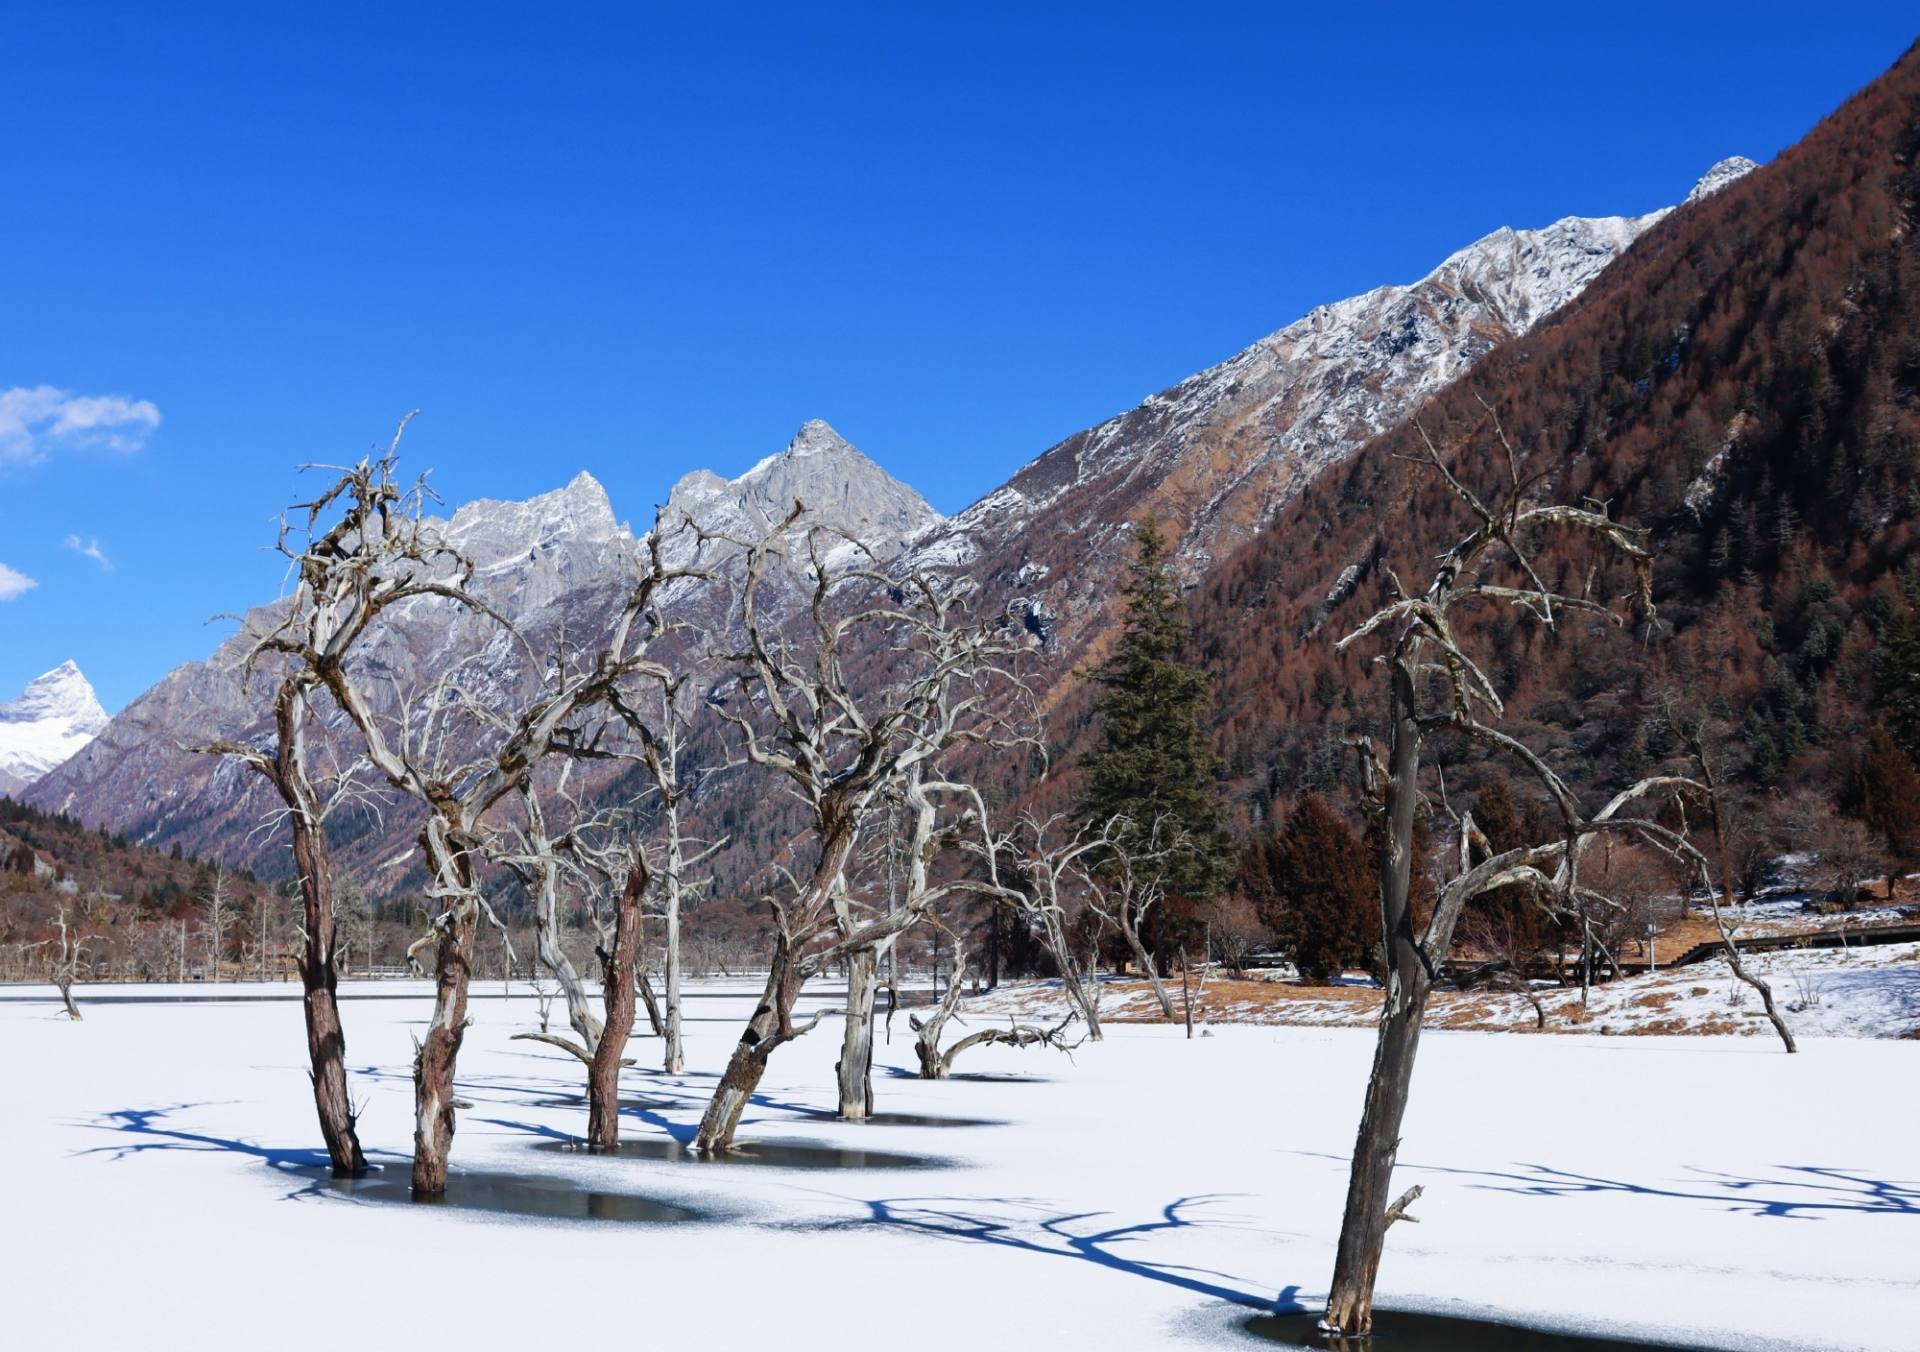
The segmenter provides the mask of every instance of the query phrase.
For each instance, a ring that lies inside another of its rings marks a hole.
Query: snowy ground
[[[584,1128],[584,1109],[549,1102],[580,1088],[576,1063],[507,1035],[533,1018],[530,1001],[478,1001],[464,1059],[457,1164],[588,1180],[712,1213],[702,1224],[548,1223],[353,1200],[318,1190],[302,1170],[314,1145],[298,1003],[109,1003],[120,987],[90,995],[82,1024],[0,989],[0,1132],[15,1162],[0,1234],[10,1346],[213,1348],[384,1346],[416,1342],[427,1319],[446,1319],[450,1347],[552,1346],[605,1334],[654,1346],[826,1348],[888,1343],[927,1348],[1251,1346],[1240,1324],[1277,1298],[1313,1302],[1324,1292],[1371,1037],[1364,1029],[1228,1026],[1189,1043],[1177,1027],[1124,1025],[1074,1054],[978,1048],[957,1069],[1039,1077],[926,1083],[899,1074],[912,1060],[902,1027],[881,1051],[880,1109],[1000,1121],[971,1127],[847,1126],[812,1115],[831,1106],[834,1025],[777,1054],[743,1139],[830,1142],[941,1157],[945,1168],[815,1171],[558,1155],[534,1146]],[[1473,1312],[1714,1346],[1911,1348],[1920,1319],[1920,1042],[1813,1038],[1796,1058],[1755,1037],[1526,1037],[1436,1031],[1425,1039],[1397,1184],[1424,1184],[1418,1226],[1395,1226],[1380,1283],[1382,1305]],[[367,1145],[396,1162],[409,1144],[409,1038],[428,1011],[422,999],[348,999],[345,1017]],[[629,1114],[629,1136],[685,1135],[751,1001],[741,987],[694,1001],[689,1075],[648,1074],[658,1043],[640,1041],[630,1092],[667,1105]]]
[[[1748,969],[1767,980],[1791,1028],[1800,1036],[1910,1038],[1920,1034],[1920,942],[1834,949],[1802,949],[1751,954],[1744,959]],[[1546,1032],[1616,1034],[1751,1034],[1774,1037],[1757,994],[1734,978],[1723,960],[1716,959],[1595,985],[1583,1010],[1578,989],[1541,985],[1533,991],[1547,1018]],[[1212,979],[1196,987],[1196,1019],[1202,1023],[1370,1027],[1377,1019],[1381,995],[1377,984],[1358,975],[1334,987],[1300,986],[1289,981]],[[1533,1032],[1539,1027],[1532,1003],[1518,993],[1484,987],[1468,992],[1436,991],[1429,1006],[1429,1026],[1459,1030]],[[1010,983],[966,1003],[965,1012],[976,1018],[1011,1015],[1043,1022],[1060,1018],[1068,1007],[1057,982]],[[1103,985],[1102,1016],[1111,1021],[1159,1020],[1159,1007],[1146,980],[1110,980]],[[1169,984],[1177,1013],[1182,1000],[1177,980]]]

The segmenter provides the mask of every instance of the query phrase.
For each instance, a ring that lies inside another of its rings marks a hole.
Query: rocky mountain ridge
[[[1151,513],[1172,535],[1177,566],[1191,583],[1253,536],[1313,478],[1401,420],[1502,341],[1533,329],[1578,296],[1610,262],[1676,207],[1630,217],[1565,218],[1540,229],[1499,229],[1451,255],[1417,283],[1384,286],[1318,308],[1232,357],[1049,449],[996,491],[920,535],[910,558],[930,566],[967,569],[1027,614],[1067,661],[1087,650],[1108,614],[1129,552],[1126,536],[1133,522]],[[1755,168],[1753,161],[1736,156],[1713,165],[1685,199],[1696,202]]]
[[[479,500],[462,505],[438,529],[474,566],[472,589],[480,601],[516,622],[513,637],[488,618],[436,597],[411,600],[371,631],[362,656],[378,690],[420,690],[437,674],[462,669],[466,688],[482,697],[525,693],[539,677],[526,654],[547,651],[565,635],[597,634],[625,596],[642,540],[617,518],[602,484],[583,471],[562,488],[522,501]],[[256,607],[207,660],[181,665],[134,701],[92,742],[23,795],[36,805],[111,826],[137,840],[226,853],[235,862],[255,862],[256,847],[239,845],[267,809],[265,796],[242,767],[196,754],[186,747],[218,738],[258,739],[266,734],[270,680],[244,687],[240,668],[255,636],[271,627],[279,615],[278,602]],[[689,514],[708,530],[749,534],[801,495],[824,523],[860,536],[884,555],[903,549],[910,535],[939,519],[931,507],[821,422],[813,421],[783,450],[732,481],[704,471],[686,476],[674,490],[668,515]],[[398,843],[394,831],[369,826],[368,852]],[[690,616],[708,626],[726,622],[721,615]],[[709,552],[731,547],[709,540]]]

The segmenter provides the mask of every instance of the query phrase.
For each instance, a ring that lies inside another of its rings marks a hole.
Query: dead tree
[[[282,544],[310,598],[326,646],[313,644],[308,626],[281,624],[257,644],[310,673],[354,727],[373,770],[426,812],[418,840],[428,876],[427,901],[438,910],[412,952],[432,948],[435,1009],[415,1057],[415,1120],[412,1189],[420,1197],[444,1193],[455,1120],[454,1072],[465,1029],[478,923],[489,912],[476,872],[485,857],[484,820],[547,754],[579,742],[578,720],[604,703],[617,682],[648,666],[668,674],[644,656],[646,621],[659,588],[683,573],[662,567],[657,547],[594,657],[545,673],[537,695],[517,709],[487,708],[462,690],[460,668],[444,672],[424,699],[386,714],[374,707],[371,675],[352,660],[369,627],[403,601],[433,598],[488,616],[509,632],[511,628],[468,590],[474,565],[444,540],[423,512],[430,497],[422,482],[403,490],[394,476],[400,433],[384,455],[347,470],[313,502],[302,505],[306,525],[297,547],[283,528]]]
[[[558,843],[547,836],[539,800],[523,785],[528,821],[517,833],[525,853],[508,862],[542,882],[551,916],[551,893],[565,863],[574,871],[598,872],[608,883],[611,916],[594,916],[602,981],[603,1018],[573,1016],[579,1043],[544,1031],[515,1036],[560,1046],[588,1065],[589,1146],[597,1150],[613,1150],[618,1144],[618,1071],[634,1062],[622,1055],[636,1019],[636,998],[646,1006],[656,1032],[665,1037],[672,1028],[669,1055],[683,1068],[679,1039],[678,909],[689,874],[719,847],[712,845],[689,856],[680,826],[680,807],[695,786],[681,775],[679,760],[684,719],[680,711],[681,681],[664,678],[657,667],[634,667],[657,686],[658,719],[642,714],[629,693],[611,686],[606,697],[615,726],[632,735],[638,750],[607,749],[602,741],[572,748],[574,754],[638,759],[651,782],[645,796],[617,814],[626,821],[581,818]],[[671,926],[668,977],[674,1018],[664,1019],[641,962],[648,897],[665,891]],[[660,819],[662,839],[655,862],[641,831],[630,822],[644,807]],[[674,629],[656,611],[649,620],[649,644]],[[617,847],[594,847],[589,837],[625,831],[626,841]],[[549,964],[564,983],[572,968],[561,953],[560,962]]]
[[[993,849],[1009,858],[1001,894],[1028,923],[1037,927],[1042,945],[1055,964],[1068,1004],[1086,1026],[1086,1040],[1103,1041],[1099,1009],[1101,994],[1098,966],[1098,927],[1083,956],[1073,944],[1073,927],[1077,914],[1101,915],[1093,900],[1097,887],[1092,874],[1093,862],[1125,849],[1116,820],[1103,823],[1098,830],[1084,826],[1065,839],[1055,839],[1066,819],[1057,815],[1044,820],[1030,815],[1022,820],[1018,831],[996,841]]]
[[[1705,713],[1690,716],[1676,700],[1668,700],[1664,712],[1667,721],[1687,751],[1703,789],[1719,872],[1719,887],[1709,877],[1705,888],[1725,959],[1733,975],[1760,995],[1765,1013],[1789,1055],[1798,1051],[1794,1036],[1778,1010],[1769,984],[1745,967],[1726,915],[1733,905],[1734,861],[1721,780],[1708,747]]]
[[[588,1062],[601,1038],[602,1022],[594,1012],[584,983],[562,943],[560,932],[560,896],[564,885],[579,878],[583,871],[578,859],[584,823],[577,820],[557,839],[550,833],[543,799],[530,773],[518,787],[520,819],[510,830],[515,847],[496,849],[494,858],[516,877],[533,905],[536,958],[554,976],[578,1043],[568,1043],[542,1028],[539,1040],[552,1042]],[[563,761],[556,792],[565,798],[567,776],[573,765]],[[578,812],[579,805],[567,799],[569,807]]]
[[[601,1035],[589,1065],[589,1147],[612,1151],[618,1144],[618,1075],[624,1050],[635,1021],[637,997],[644,996],[655,1027],[665,1031],[640,962],[648,898],[657,872],[641,839],[628,841],[610,930],[603,930],[597,952],[601,960],[605,1014]],[[618,678],[609,684],[605,698],[625,729],[639,741],[638,756],[651,781],[650,795],[668,817],[666,852],[670,886],[679,887],[687,868],[702,861],[711,850],[687,860],[679,828],[678,808],[691,788],[680,779],[678,701],[682,682],[657,664],[635,658],[621,675],[650,680],[658,687],[659,721],[643,716],[622,692]],[[661,532],[657,527],[651,538],[652,576],[669,576],[661,555]],[[648,644],[672,629],[656,609],[649,611]],[[678,974],[674,972],[673,990],[677,1004]]]
[[[997,725],[988,708],[994,687],[1013,683],[1006,664],[1018,649],[1001,617],[983,624],[967,623],[961,608],[967,591],[919,575],[888,577],[869,567],[831,565],[827,553],[843,548],[866,557],[858,542],[807,524],[799,504],[784,522],[743,545],[738,621],[745,645],[729,658],[738,680],[709,701],[735,731],[744,763],[768,772],[804,805],[809,826],[767,898],[776,930],[765,989],[706,1109],[693,1144],[701,1153],[730,1150],[739,1120],[774,1050],[817,1026],[825,1011],[796,1026],[792,1012],[806,982],[829,965],[848,962],[851,987],[872,979],[871,957],[918,920],[944,889],[931,885],[893,910],[874,915],[855,908],[847,891],[847,874],[865,826],[895,797],[904,793],[917,820],[939,815],[934,803],[959,804],[985,824],[977,793],[937,770],[949,750],[984,740]],[[768,567],[797,532],[803,541],[811,590],[805,614],[785,633],[776,628],[762,597]],[[863,1117],[866,1098],[861,1051],[842,1044],[842,1112]],[[848,1039],[871,1022],[849,1003]],[[960,822],[928,829],[928,838],[950,838]],[[860,664],[880,672],[863,683]]]
[[[324,826],[329,809],[356,795],[351,774],[317,774],[311,762],[308,740],[310,695],[316,682],[310,671],[295,669],[281,680],[274,702],[274,739],[266,749],[239,742],[217,742],[196,749],[238,760],[262,775],[282,800],[301,903],[299,970],[303,987],[303,1008],[316,1113],[335,1177],[356,1177],[368,1171],[346,1078],[344,1030],[338,1007],[339,954],[336,944],[337,890]],[[283,625],[301,624],[316,653],[331,647],[332,630],[306,591],[297,591]],[[250,653],[246,669],[250,676],[259,648]]]
[[[208,891],[201,898],[204,917],[203,929],[208,949],[208,980],[213,983],[219,983],[222,952],[225,938],[233,918],[224,872],[216,862]]]
[[[87,949],[99,940],[99,936],[81,933],[78,924],[70,925],[66,906],[63,902],[58,909],[56,920],[58,939],[49,943],[50,952],[48,966],[50,978],[61,996],[66,1014],[74,1022],[83,1018],[71,991],[87,958]]]
[[[656,1030],[663,1039],[662,1070],[678,1075],[685,1070],[683,993],[682,920],[685,902],[702,889],[696,871],[729,843],[725,838],[707,841],[686,834],[682,808],[698,789],[702,777],[683,773],[681,758],[690,724],[683,697],[684,681],[657,685],[657,716],[650,726],[634,710],[632,701],[622,694],[615,703],[623,720],[637,730],[645,727],[643,760],[649,770],[659,818],[660,851],[658,912],[663,923],[664,959],[664,1002],[655,1002],[644,971],[637,974]]]
[[[1389,673],[1388,752],[1383,761],[1367,739],[1359,739],[1364,787],[1380,823],[1379,873],[1385,955],[1385,990],[1378,1041],[1356,1145],[1324,1325],[1349,1337],[1370,1332],[1374,1286],[1388,1225],[1404,1216],[1410,1198],[1388,1199],[1426,1002],[1436,974],[1448,958],[1456,923],[1466,902],[1497,887],[1529,883],[1570,911],[1597,898],[1580,880],[1581,856],[1592,841],[1606,834],[1632,834],[1692,863],[1698,854],[1680,836],[1654,822],[1620,815],[1627,805],[1683,782],[1668,775],[1637,784],[1591,815],[1561,778],[1531,749],[1482,718],[1499,719],[1504,707],[1492,683],[1456,638],[1455,610],[1477,603],[1513,607],[1552,627],[1563,611],[1579,611],[1619,625],[1623,618],[1605,603],[1551,592],[1530,563],[1532,540],[1545,529],[1578,533],[1633,571],[1632,602],[1642,618],[1651,622],[1650,561],[1641,533],[1612,520],[1602,509],[1530,504],[1518,457],[1494,421],[1493,433],[1505,452],[1509,481],[1504,499],[1489,507],[1457,478],[1429,439],[1421,460],[1469,510],[1473,528],[1444,554],[1424,592],[1411,594],[1388,569],[1394,599],[1338,644],[1340,650],[1377,633],[1392,633],[1387,652],[1376,659]],[[1471,867],[1472,822],[1463,817],[1457,873],[1442,887],[1424,931],[1417,934],[1411,900],[1415,819],[1422,806],[1422,747],[1439,734],[1469,738],[1515,760],[1542,785],[1560,824],[1561,840],[1494,855]],[[1486,580],[1480,571],[1504,556],[1518,580],[1514,586]]]
[[[842,936],[852,936],[872,920],[905,917],[901,926],[847,953],[844,959],[848,985],[841,1057],[836,1067],[841,1119],[864,1121],[873,1108],[871,1077],[875,1007],[881,959],[892,957],[906,926],[948,897],[960,892],[992,896],[998,895],[997,860],[987,857],[984,881],[962,876],[934,882],[935,860],[958,843],[978,846],[969,852],[979,856],[985,845],[986,808],[970,786],[954,783],[928,784],[924,761],[909,765],[901,792],[907,824],[904,852],[907,862],[904,890],[897,894],[890,885],[882,907],[860,908],[844,881],[833,897],[836,926]],[[973,809],[953,819],[942,818],[938,800],[942,794],[958,796]]]
[[[1147,978],[1164,1019],[1170,1022],[1176,1018],[1173,1002],[1164,980],[1142,937],[1148,920],[1166,897],[1166,861],[1187,848],[1184,836],[1164,840],[1165,823],[1155,822],[1140,840],[1133,840],[1132,824],[1122,817],[1106,823],[1102,832],[1110,844],[1096,854],[1094,868],[1087,877],[1091,885],[1089,903],[1098,914],[1121,933],[1136,964]]]
[[[1056,1026],[1021,1024],[1009,1017],[1007,1028],[989,1027],[969,1033],[942,1050],[939,1043],[948,1022],[956,1020],[968,959],[964,944],[956,936],[952,941],[952,979],[944,996],[925,1019],[909,1014],[909,1022],[916,1035],[916,1051],[922,1079],[939,1080],[948,1078],[954,1061],[962,1052],[976,1046],[994,1044],[1023,1048],[1036,1045],[1049,1046],[1070,1054],[1075,1044],[1066,1043],[1063,1035],[1078,1015],[1071,1008]]]

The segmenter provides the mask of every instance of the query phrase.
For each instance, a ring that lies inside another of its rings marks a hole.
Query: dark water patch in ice
[[[408,1166],[402,1165],[354,1179],[338,1179],[322,1174],[314,1189],[360,1202],[446,1208],[509,1216],[555,1220],[659,1224],[695,1221],[706,1218],[690,1208],[641,1196],[590,1187],[563,1177],[459,1170],[449,1175],[446,1193],[436,1197],[415,1198],[411,1191]]]
[[[872,1113],[861,1122],[846,1121],[830,1110],[807,1111],[803,1116],[824,1122],[844,1122],[849,1127],[867,1126],[886,1126],[948,1128],[1001,1126],[1007,1125],[1003,1120],[971,1118],[884,1111]]]
[[[758,1166],[797,1170],[883,1170],[945,1167],[948,1161],[928,1157],[812,1142],[742,1141],[731,1151],[709,1154],[697,1153],[686,1143],[663,1135],[623,1139],[613,1152],[600,1152],[581,1141],[545,1140],[532,1147],[543,1152],[589,1154],[614,1153],[622,1157],[715,1166]]]
[[[953,1072],[942,1080],[925,1080],[915,1069],[899,1066],[884,1067],[887,1076],[893,1079],[909,1080],[930,1085],[959,1082],[1004,1084],[1049,1083],[1055,1078],[1049,1075],[1017,1072],[987,1072],[983,1071]]]
[[[1624,1352],[1629,1349],[1663,1349],[1667,1352],[1700,1352],[1694,1345],[1611,1338],[1589,1334],[1556,1332],[1484,1320],[1435,1314],[1375,1310],[1372,1335],[1362,1338],[1342,1338],[1320,1331],[1315,1313],[1290,1313],[1262,1315],[1245,1322],[1242,1327],[1261,1341],[1287,1347],[1327,1349],[1331,1352]]]

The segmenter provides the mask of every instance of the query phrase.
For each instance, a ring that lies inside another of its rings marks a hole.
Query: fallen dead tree
[[[965,1035],[942,1050],[939,1043],[948,1022],[960,1022],[957,1012],[969,959],[963,943],[953,940],[952,979],[944,995],[925,1019],[909,1014],[909,1022],[916,1035],[916,1046],[921,1078],[931,1080],[948,1079],[955,1058],[975,1046],[1000,1045],[1015,1047],[1048,1046],[1070,1055],[1079,1042],[1068,1043],[1063,1036],[1078,1016],[1072,1008],[1054,1027],[1019,1023],[1010,1016],[1006,1027],[986,1027]]]

